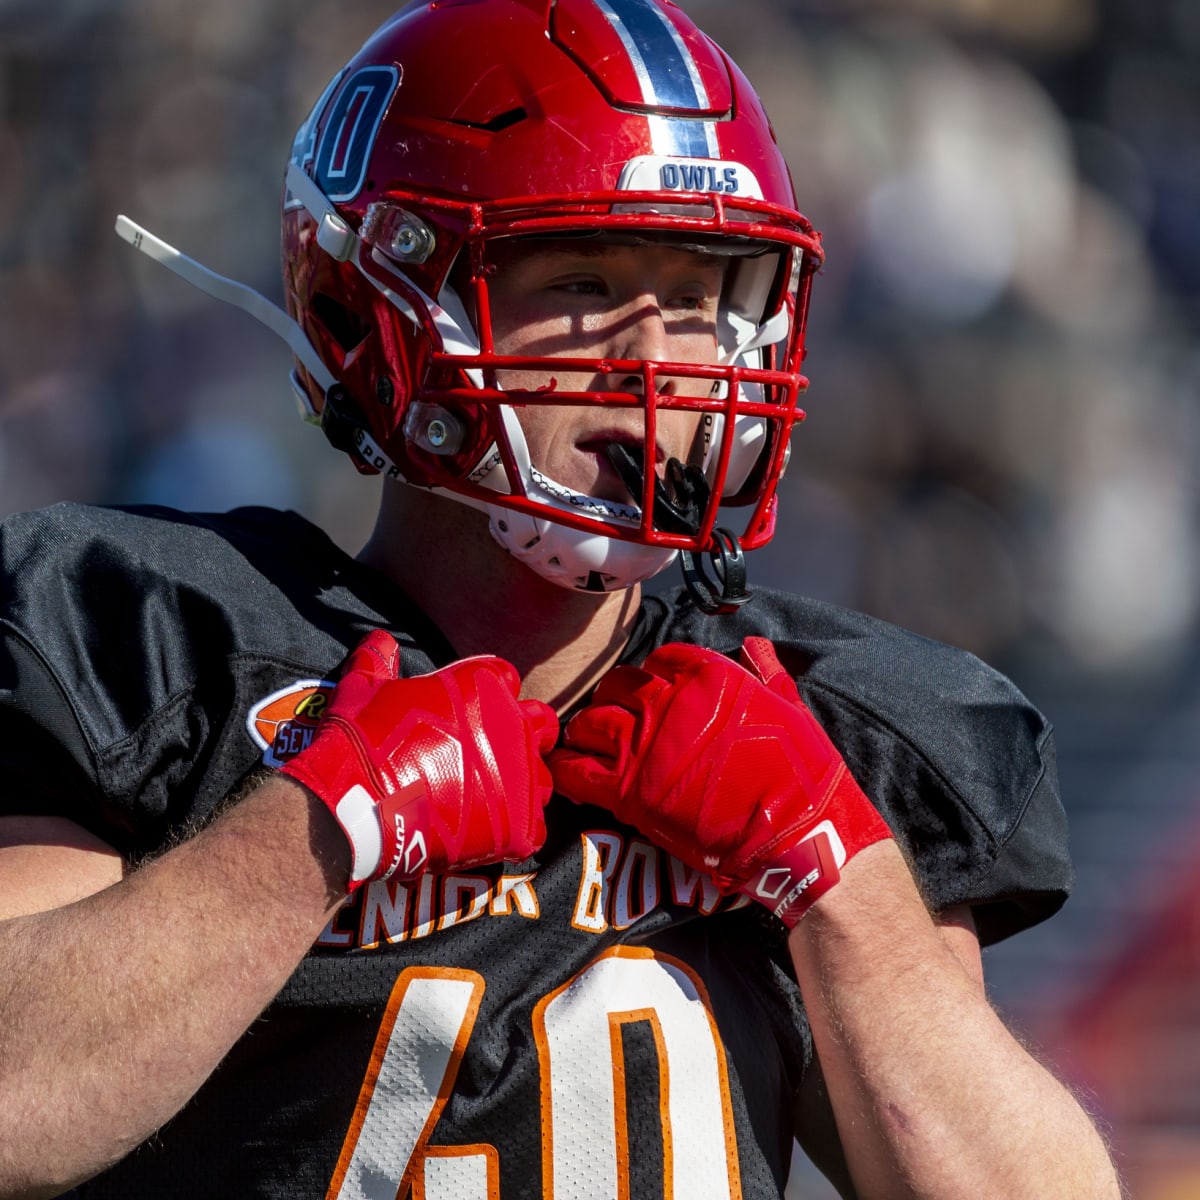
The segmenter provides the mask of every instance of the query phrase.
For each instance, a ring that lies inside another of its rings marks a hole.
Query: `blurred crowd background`
[[[794,172],[801,206],[824,233],[829,259],[814,292],[807,422],[796,436],[777,541],[751,558],[751,579],[846,603],[972,650],[1012,675],[1055,722],[1080,878],[1075,897],[1055,921],[986,954],[995,1001],[1086,1095],[1107,1124],[1136,1200],[1200,1198],[1200,625],[1200,504],[1200,3],[1181,0],[686,0],[681,5],[732,53],[762,93]],[[294,416],[287,349],[249,319],[196,293],[115,238],[113,220],[122,211],[210,266],[279,299],[277,218],[282,169],[292,135],[330,75],[395,6],[391,0],[56,0],[0,0],[0,514],[59,501],[155,502],[209,510],[256,502],[298,508],[355,551],[373,516],[375,489]],[[791,1192],[815,1200],[827,1193],[800,1166]]]

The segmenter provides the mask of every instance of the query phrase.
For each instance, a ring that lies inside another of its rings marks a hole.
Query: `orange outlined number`
[[[648,1022],[657,1052],[661,1092],[664,1173],[663,1196],[669,1200],[740,1200],[741,1190],[726,1063],[704,984],[683,962],[645,948],[620,946],[607,951],[566,984],[539,1002],[534,1013],[534,1029],[541,1065],[543,1196],[563,1200],[629,1199],[629,1173],[624,1064],[620,1056],[620,1025],[636,1021]],[[585,1197],[575,1167],[583,1155],[589,1166]]]
[[[479,1010],[485,983],[478,973],[463,970],[411,968],[401,973],[391,993],[336,1171],[327,1192],[327,1200],[393,1200],[398,1193],[403,1194],[419,1172],[422,1192],[432,1200],[424,1178],[424,1148],[449,1096]],[[485,1177],[495,1172],[485,1164]]]
[[[664,1200],[742,1200],[726,1061],[703,982],[683,962],[642,947],[615,947],[535,1005],[533,1022],[540,1072],[543,1193],[545,1200],[630,1200],[629,1137],[621,1027],[636,1021],[647,1025],[659,1064]],[[428,1142],[449,1096],[478,1014],[485,986],[482,976],[466,970],[411,968],[401,974],[389,999],[354,1115],[326,1200],[388,1200],[411,1195],[412,1200],[500,1200],[498,1153],[492,1145],[430,1146]]]

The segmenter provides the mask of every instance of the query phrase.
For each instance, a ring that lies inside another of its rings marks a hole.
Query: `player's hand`
[[[520,678],[512,665],[496,657],[471,657],[428,675],[398,679],[399,649],[390,634],[378,629],[366,637],[349,658],[339,684],[309,746],[280,769],[310,789],[326,804],[348,838],[353,854],[349,891],[371,879],[401,878],[529,856],[545,841],[543,808],[553,789],[543,756],[557,740],[558,722],[553,710],[539,701],[518,700]]]
[[[745,639],[740,665],[709,649],[672,643],[653,651],[641,668],[616,667],[600,682],[590,704],[566,725],[564,747],[549,757],[556,788],[576,802],[598,804],[645,833],[680,860],[707,873],[726,891],[741,890],[769,908],[791,928],[838,880],[845,861],[867,845],[891,836],[886,824],[853,779],[842,758],[808,708],[766,638]]]

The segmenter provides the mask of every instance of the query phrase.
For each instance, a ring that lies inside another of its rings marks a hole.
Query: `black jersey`
[[[370,883],[339,911],[279,995],[194,1098],[156,1138],[71,1195],[102,1197],[304,1197],[609,1200],[617,1196],[779,1197],[795,1137],[848,1197],[852,1194],[780,925],[756,906],[719,895],[711,883],[605,812],[554,797],[547,810],[548,841],[533,858],[418,881]],[[393,586],[353,561],[303,518],[259,508],[215,516],[63,506],[10,518],[0,530],[0,812],[69,816],[136,861],[205,823],[255,766],[276,765],[305,746],[346,653],[372,628],[388,628],[400,643],[405,674],[425,673],[457,657],[433,623]],[[853,612],[765,590],[733,616],[704,618],[680,594],[645,598],[625,662],[669,641],[693,641],[733,655],[748,634],[769,637],[858,779],[907,849],[931,906],[972,904],[984,943],[1048,917],[1064,900],[1071,880],[1048,725],[1009,682],[973,657]]]

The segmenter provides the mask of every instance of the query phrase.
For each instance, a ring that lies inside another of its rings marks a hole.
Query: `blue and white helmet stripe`
[[[696,110],[710,108],[710,101],[698,68],[686,44],[669,18],[652,0],[592,0],[609,20],[627,52],[641,87],[644,101],[648,105]],[[692,118],[673,118],[655,115],[648,117],[655,154],[700,158],[720,157],[714,122]]]

